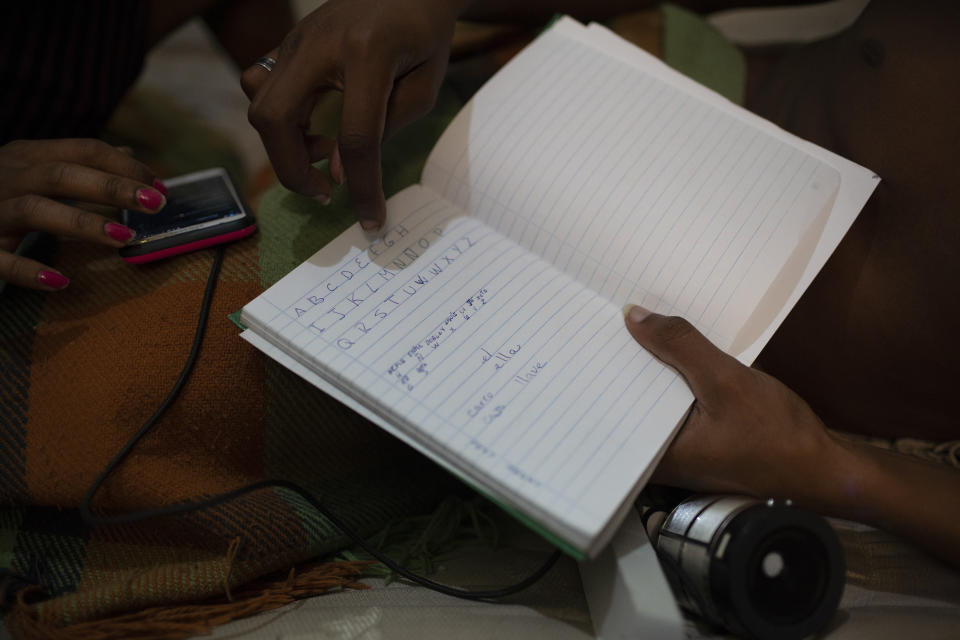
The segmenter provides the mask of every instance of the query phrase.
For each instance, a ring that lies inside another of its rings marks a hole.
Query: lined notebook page
[[[422,182],[617,305],[635,302],[662,313],[683,315],[720,346],[729,350],[791,254],[812,253],[840,182],[838,171],[804,151],[637,68],[553,31],[541,36],[480,90],[441,138],[427,162]]]
[[[382,238],[367,247],[357,226],[344,234],[243,309],[244,323],[400,429],[440,459],[455,460],[468,477],[496,497],[525,512],[582,551],[586,551],[637,484],[638,479],[667,439],[692,399],[684,383],[635,344],[624,328],[620,310],[558,269],[426,189],[412,186],[388,201],[388,226]]]

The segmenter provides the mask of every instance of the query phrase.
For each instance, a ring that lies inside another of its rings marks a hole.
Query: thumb
[[[685,380],[698,400],[709,405],[717,396],[718,381],[734,371],[737,361],[716,347],[686,320],[680,317],[656,314],[636,305],[629,305],[623,309],[627,328],[637,342],[659,360],[676,370]]]

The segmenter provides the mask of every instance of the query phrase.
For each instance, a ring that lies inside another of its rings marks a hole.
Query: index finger
[[[272,71],[262,70],[268,75],[252,100],[248,115],[249,121],[259,134],[278,178],[284,186],[296,192],[323,200],[328,199],[332,190],[329,181],[323,173],[312,166],[305,136],[305,127],[308,123],[316,92],[326,88],[320,78],[326,77],[324,67],[316,68],[310,60],[298,60],[295,54],[291,59],[279,60]]]
[[[393,88],[395,69],[388,65],[375,63],[349,67],[346,72],[343,104],[338,142],[340,155],[350,192],[361,225],[366,231],[378,230],[384,223],[386,208],[382,184],[381,148],[389,99]]]

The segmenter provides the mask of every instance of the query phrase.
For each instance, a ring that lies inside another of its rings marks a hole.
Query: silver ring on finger
[[[256,65],[260,66],[269,72],[273,70],[274,66],[277,64],[277,60],[268,56],[264,56],[257,59],[255,63]]]

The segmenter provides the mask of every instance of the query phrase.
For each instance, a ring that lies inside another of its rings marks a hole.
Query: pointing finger
[[[349,186],[351,199],[356,209],[361,226],[368,231],[379,229],[385,221],[386,208],[382,184],[381,149],[388,103],[393,85],[394,71],[386,66],[373,63],[350,68],[346,77],[341,125],[338,142],[340,156]]]

